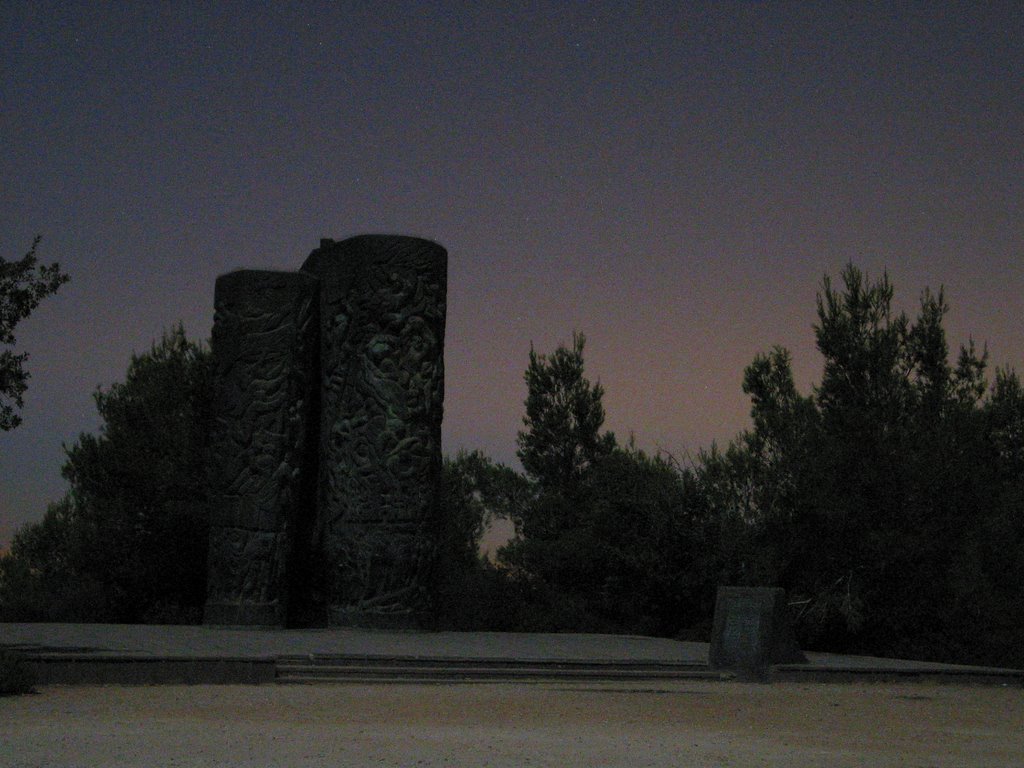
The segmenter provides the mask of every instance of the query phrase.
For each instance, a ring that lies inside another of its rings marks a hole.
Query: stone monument
[[[215,366],[210,466],[212,501],[208,598],[204,622],[223,625],[281,625],[301,623],[376,626],[414,626],[426,605],[425,579],[435,552],[441,464],[447,253],[439,244],[417,238],[366,234],[343,241],[322,240],[297,273],[239,271],[217,278],[212,352]]]
[[[287,621],[289,588],[307,555],[303,546],[313,522],[317,457],[308,440],[316,427],[314,406],[319,383],[315,375],[317,332],[316,279],[300,273],[237,271],[218,278],[215,289],[215,317],[211,343],[214,362],[211,430],[208,467],[211,490],[211,513],[206,623],[237,625],[281,625]]]
[[[797,644],[793,631],[784,590],[780,588],[719,587],[717,594],[709,662],[711,667],[736,670],[743,677],[761,680],[771,664],[794,663],[807,663],[806,658]]]
[[[441,465],[441,429],[444,389],[443,349],[446,314],[447,253],[440,245],[418,238],[368,235],[337,242],[324,239],[301,269],[320,278],[320,348],[321,372],[320,467],[316,544],[326,563],[325,583],[329,624],[403,625],[424,606],[423,580],[433,555]]]

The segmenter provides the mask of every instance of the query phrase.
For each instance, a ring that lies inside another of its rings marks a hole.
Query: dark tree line
[[[64,446],[66,460],[61,472],[71,488],[64,499],[50,505],[40,523],[27,525],[15,535],[9,554],[0,559],[0,619],[30,621],[197,622],[205,599],[207,518],[204,451],[208,418],[209,351],[186,339],[182,326],[164,335],[146,354],[133,355],[124,382],[96,392],[93,399],[104,422],[98,435],[82,434],[72,446]]]
[[[712,528],[721,530],[721,580],[745,584],[767,583],[785,586],[799,607],[802,640],[815,647],[920,657],[1024,663],[1020,650],[1024,583],[1019,562],[1024,550],[1024,510],[1021,505],[1024,404],[1020,383],[1014,371],[998,370],[991,388],[985,383],[986,355],[968,344],[952,365],[942,324],[947,308],[943,294],[924,293],[915,321],[892,311],[892,288],[886,277],[872,284],[852,265],[843,272],[841,290],[826,280],[818,301],[817,346],[825,361],[821,382],[808,397],[796,392],[786,351],[778,349],[757,358],[745,372],[744,389],[752,399],[753,428],[722,450],[703,453],[695,473]]]
[[[1024,390],[1014,370],[996,370],[991,386],[986,379],[988,356],[969,343],[951,360],[943,324],[948,308],[943,293],[924,292],[914,320],[892,309],[893,289],[886,276],[872,283],[852,265],[843,270],[839,287],[826,278],[817,302],[816,342],[824,361],[821,382],[806,396],[796,389],[788,351],[779,347],[757,357],[744,372],[743,390],[751,399],[752,427],[721,449],[714,445],[685,468],[667,456],[649,456],[603,432],[602,389],[583,377],[583,337],[548,357],[531,353],[526,376],[528,395],[518,454],[524,468],[514,505],[492,503],[516,523],[516,538],[499,552],[500,569],[477,564],[477,578],[492,589],[500,606],[495,628],[628,631],[707,639],[717,585],[769,585],[787,588],[805,647],[880,655],[1024,665]],[[479,611],[479,590],[463,590]],[[488,494],[475,494],[487,508]]]
[[[707,639],[717,585],[777,585],[787,589],[805,648],[1024,666],[1024,389],[1013,370],[997,370],[990,385],[985,355],[969,344],[952,360],[943,326],[946,298],[925,291],[914,319],[892,309],[893,289],[886,277],[872,282],[850,265],[836,286],[826,277],[817,304],[816,342],[824,362],[821,381],[808,395],[797,391],[787,350],[778,347],[758,356],[744,372],[743,390],[751,399],[752,426],[722,449],[714,445],[683,467],[672,456],[650,455],[604,431],[603,389],[585,378],[583,336],[547,355],[530,351],[523,430],[517,436],[522,474],[473,451],[445,459],[439,553],[433,583],[438,628],[630,632]],[[205,583],[206,512],[202,460],[207,420],[208,352],[186,340],[180,328],[132,362],[125,382],[95,395],[105,425],[98,436],[84,435],[66,451],[70,495],[17,535],[10,554],[0,560],[0,618],[145,621],[198,619]],[[516,534],[492,563],[479,555],[480,536],[494,517],[513,520]]]

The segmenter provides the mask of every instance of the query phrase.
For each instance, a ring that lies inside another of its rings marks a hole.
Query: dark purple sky
[[[43,260],[59,260],[74,280],[18,328],[19,347],[32,353],[23,426],[0,436],[0,545],[63,493],[61,444],[99,426],[91,392],[122,378],[132,351],[142,351],[179,319],[195,339],[209,337],[215,276],[238,267],[296,269],[321,238],[376,232],[416,234],[437,240],[450,250],[445,451],[478,447],[501,461],[513,461],[530,343],[547,352],[579,330],[586,333],[588,373],[606,386],[607,426],[645,448],[663,447],[681,456],[729,439],[749,424],[740,376],[755,354],[779,343],[790,348],[805,392],[821,373],[811,331],[819,280],[851,260],[874,275],[888,268],[900,306],[913,313],[921,288],[945,286],[952,308],[946,324],[954,347],[971,336],[989,344],[992,363],[1024,368],[1024,10],[1018,2],[950,3],[282,3],[53,3],[6,0],[0,8],[0,254],[17,259],[41,232]]]

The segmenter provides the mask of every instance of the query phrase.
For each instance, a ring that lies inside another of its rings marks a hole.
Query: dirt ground
[[[638,686],[560,684],[259,686],[47,687],[30,696],[0,698],[0,766],[14,768],[65,766],[767,766],[912,766],[1024,766],[1024,689],[1013,687],[961,687],[915,684],[820,685],[822,684],[659,683]]]

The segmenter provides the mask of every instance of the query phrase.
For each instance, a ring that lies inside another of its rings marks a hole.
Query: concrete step
[[[378,666],[424,668],[435,667],[471,667],[508,668],[513,669],[528,666],[559,668],[620,668],[651,670],[707,669],[707,664],[700,662],[641,660],[621,660],[529,659],[477,657],[370,656],[366,655],[311,654],[307,655],[281,655],[276,658],[279,666]]]
[[[277,662],[276,681],[285,684],[307,683],[379,681],[383,680],[437,682],[557,680],[617,681],[636,680],[715,680],[732,679],[732,674],[709,670],[705,665],[640,662],[594,662],[491,659],[441,659],[346,657],[282,657]]]
[[[721,679],[724,673],[698,670],[658,671],[604,669],[584,670],[563,670],[533,667],[492,669],[484,667],[433,667],[425,670],[407,667],[362,667],[354,666],[336,667],[314,666],[308,667],[290,666],[277,668],[277,679],[288,678],[340,678],[354,676],[371,676],[381,678],[403,677],[413,675],[427,679],[434,678],[467,678],[482,679],[520,677],[566,679]]]

